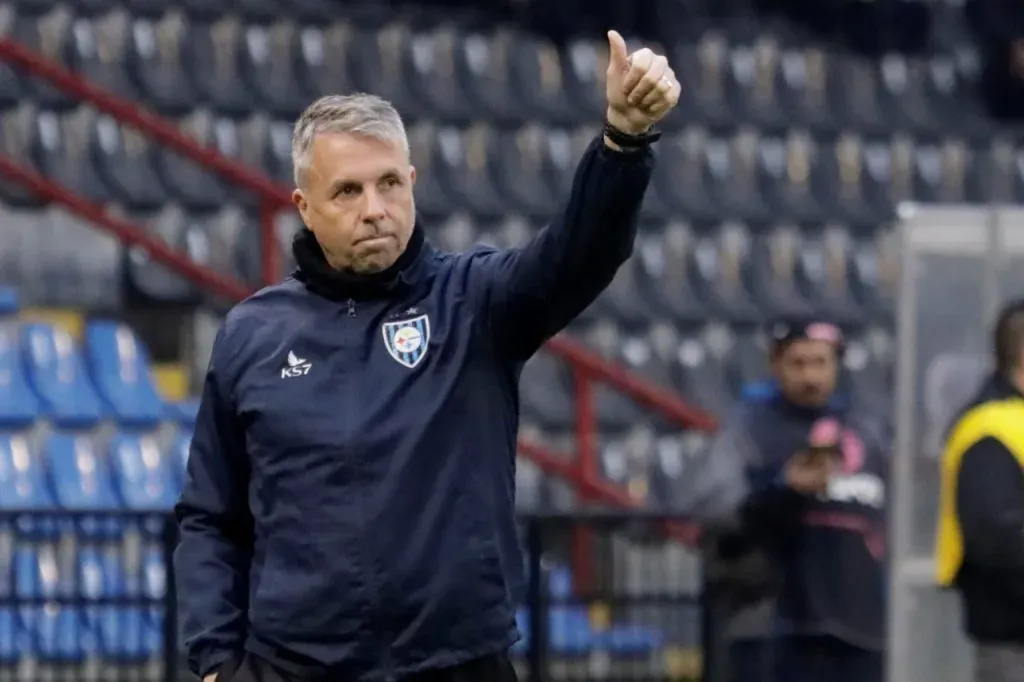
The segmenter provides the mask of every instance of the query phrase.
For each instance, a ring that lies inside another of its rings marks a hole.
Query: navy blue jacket
[[[524,361],[595,299],[632,253],[638,213],[653,165],[652,152],[617,153],[597,139],[582,157],[564,213],[522,248],[453,254],[435,250],[417,227],[405,253],[389,271],[370,277],[350,277],[330,269],[308,232],[296,242],[297,274],[246,299],[229,313],[214,346],[177,514],[182,539],[174,557],[180,618],[191,670],[207,674],[245,649],[298,672],[313,669],[345,680],[389,680],[507,650],[518,638],[514,615],[525,582],[514,513],[515,442],[518,423],[518,379]]]

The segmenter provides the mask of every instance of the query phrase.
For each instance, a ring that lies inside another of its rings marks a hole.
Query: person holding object
[[[975,679],[979,682],[1017,682],[1024,679],[1024,298],[1006,305],[998,317],[993,340],[995,369],[971,403],[965,408],[952,426],[941,461],[940,498],[936,551],[937,582],[941,586],[958,590],[964,607],[964,627],[969,638],[975,642]]]
[[[298,120],[293,134],[294,200],[305,226],[292,246],[299,269],[282,282],[256,293],[230,311],[214,345],[177,513],[181,538],[174,559],[181,625],[190,669],[209,682],[430,681],[499,682],[516,679],[507,654],[518,635],[514,615],[525,585],[513,503],[519,373],[528,358],[594,300],[632,253],[640,207],[653,169],[654,125],[677,104],[681,88],[665,58],[645,48],[628,55],[623,37],[610,31],[606,126],[583,155],[561,215],[520,248],[453,254],[434,249],[415,217],[412,169],[403,122],[391,104],[371,95],[327,96],[313,103]]]
[[[820,320],[783,320],[770,327],[773,387],[762,395],[745,398],[725,422],[694,475],[694,496],[687,506],[706,523],[710,535],[708,569],[723,607],[729,679],[738,681],[819,682],[881,682],[884,639],[885,433],[880,423],[853,406],[837,388],[844,343],[840,328]]]

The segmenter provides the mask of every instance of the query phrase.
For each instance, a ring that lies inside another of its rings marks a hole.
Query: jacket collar
[[[298,268],[292,275],[311,291],[325,298],[335,300],[385,298],[399,295],[407,291],[411,283],[410,275],[425,250],[426,242],[423,229],[418,225],[414,228],[407,247],[394,264],[381,272],[363,275],[335,269],[327,263],[325,256],[314,234],[307,228],[302,228],[296,235],[292,244],[292,252]]]

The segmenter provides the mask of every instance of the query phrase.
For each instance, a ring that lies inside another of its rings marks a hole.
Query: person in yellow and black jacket
[[[937,581],[942,586],[959,590],[964,607],[966,633],[976,644],[976,682],[1004,682],[1024,680],[1024,298],[1005,307],[999,316],[994,337],[996,370],[952,426],[941,463],[940,504],[936,551]]]

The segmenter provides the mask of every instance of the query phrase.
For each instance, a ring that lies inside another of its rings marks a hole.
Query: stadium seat
[[[55,501],[47,482],[46,473],[37,454],[31,450],[27,439],[22,436],[0,434],[0,508],[10,510],[48,510],[55,507]],[[50,533],[55,526],[50,519],[34,520],[27,517],[20,517],[15,521],[19,531],[27,533]]]
[[[102,452],[98,452],[92,438],[84,435],[54,434],[44,446],[44,457],[48,468],[57,502],[63,508],[71,510],[116,510],[122,508],[122,501],[115,488],[110,464]]]
[[[228,191],[219,176],[194,161],[166,148],[162,148],[155,151],[154,162],[155,170],[169,197],[189,210],[204,212],[217,210],[225,204],[228,198]],[[231,147],[217,148],[217,143],[222,141],[215,136],[215,118],[209,110],[198,110],[178,120],[180,128],[205,146],[211,146],[221,153],[231,156],[237,151]]]
[[[35,168],[56,183],[97,204],[106,203],[110,198],[106,186],[97,175],[90,153],[90,141],[92,118],[96,115],[89,108],[80,107],[62,115],[49,111],[43,111],[37,116],[30,140],[30,152]]]
[[[30,151],[34,121],[37,111],[34,104],[22,101],[17,106],[0,111],[0,150],[23,167],[33,169],[33,164]],[[6,182],[0,184],[0,200],[11,207],[20,208],[39,208],[45,203],[41,198],[18,183]],[[32,283],[31,277],[20,277],[16,282],[23,291]]]
[[[121,496],[128,508],[139,510],[163,510],[172,508],[176,501],[178,490],[175,473],[178,463],[168,461],[154,437],[119,434],[112,439],[110,446],[110,460]]]
[[[85,333],[86,356],[91,373],[101,396],[112,408],[115,419],[123,428],[149,429],[159,424],[164,415],[164,405],[156,391],[149,370],[148,353],[131,330],[125,325],[109,321],[93,321],[88,324]]]
[[[31,384],[41,399],[43,414],[59,428],[86,429],[96,426],[105,416],[105,411],[86,372],[74,340],[66,330],[46,324],[34,323],[23,325],[21,329],[21,342]]]
[[[196,99],[195,88],[186,71],[185,57],[191,38],[188,24],[179,12],[166,12],[166,3],[149,0],[131,0],[133,5],[154,5],[160,7],[158,12],[153,13],[140,11],[134,18],[131,28],[131,41],[127,53],[127,70],[133,84],[148,103],[165,115],[180,116],[190,111]]]
[[[197,90],[198,102],[210,107],[218,114],[228,116],[245,116],[255,108],[256,101],[242,77],[241,69],[244,56],[243,27],[239,19],[233,16],[226,16],[209,23],[197,20],[191,23],[184,67],[188,70]]]
[[[134,574],[146,570],[143,566],[134,572],[128,572],[118,555],[87,551],[80,553],[78,563],[79,578],[86,600],[114,599],[127,600],[128,604],[116,605],[98,604],[85,606],[85,614],[88,625],[97,635],[99,651],[104,658],[122,662],[149,658],[157,654],[162,647],[162,634],[149,614],[154,606],[148,603],[150,598],[160,598],[163,594],[153,594],[140,585]]]
[[[126,12],[108,12],[115,3],[111,0],[86,0],[75,5],[77,15],[72,25],[71,38],[65,57],[68,66],[95,85],[129,100],[138,99],[140,93],[128,76],[126,59],[130,38],[131,18]],[[84,7],[92,3],[92,8]]]
[[[40,412],[39,400],[30,387],[25,373],[15,324],[3,317],[0,321],[0,431],[17,431],[30,427],[36,420]]]
[[[476,113],[468,96],[460,72],[453,67],[462,42],[461,37],[455,26],[445,26],[431,31],[408,36],[401,52],[400,63],[405,84],[418,109],[440,120],[457,125],[468,125]]]
[[[54,4],[44,10],[42,15],[18,14],[14,24],[14,33],[21,43],[52,61],[60,63],[67,52],[71,41],[71,29],[74,16],[72,10],[65,6]],[[69,95],[53,86],[46,79],[30,78],[25,80],[26,92],[38,105],[50,111],[64,111],[74,106],[74,101]]]
[[[541,351],[530,359],[524,366],[520,380],[522,387],[521,401],[524,416],[541,424],[548,430],[564,430],[573,423],[574,412],[570,378],[564,365],[546,351]]]
[[[28,634],[35,656],[45,660],[64,662],[78,662],[97,649],[95,635],[89,627],[83,613],[77,608],[61,604],[58,600],[72,598],[71,586],[74,580],[62,574],[55,547],[48,545],[35,550],[17,550],[14,556],[15,586],[16,594],[23,599],[34,600],[49,600],[44,603],[22,607],[19,611],[19,616]]]
[[[31,649],[27,634],[23,629],[15,609],[3,605],[0,609],[0,666],[15,664],[31,653]]]
[[[195,221],[179,207],[171,205],[155,213],[130,215],[133,222],[180,253],[188,256],[196,263],[224,268],[227,259],[211,248],[211,237],[203,225]],[[154,302],[186,304],[198,300],[198,294],[195,286],[173,270],[155,262],[143,248],[130,247],[126,253],[125,272],[126,288]],[[222,260],[218,263],[212,260],[214,255],[220,255]]]
[[[121,125],[115,120],[103,114],[95,118],[89,142],[92,159],[99,177],[112,198],[130,210],[141,211],[153,210],[161,206],[168,200],[168,196],[155,170],[153,144],[131,127]]]

